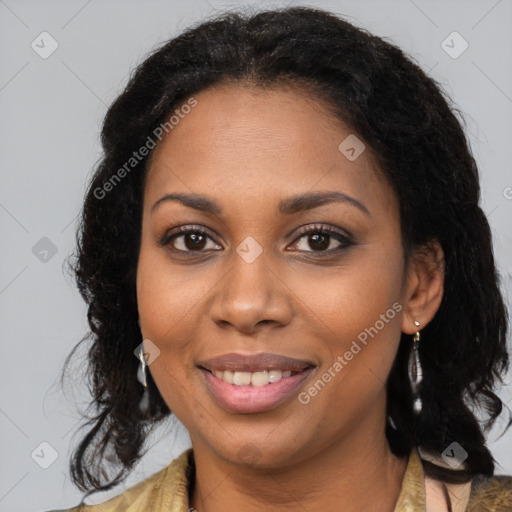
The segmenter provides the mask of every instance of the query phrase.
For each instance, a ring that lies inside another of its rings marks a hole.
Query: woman
[[[229,13],[195,27],[164,45],[139,66],[126,88],[107,113],[102,134],[104,157],[88,187],[78,239],[77,284],[88,305],[92,344],[88,355],[95,411],[89,431],[74,454],[71,467],[74,483],[88,495],[121,482],[141,456],[147,434],[172,413],[187,427],[193,445],[164,469],[98,507],[81,505],[70,510],[133,511],[329,510],[374,511],[512,510],[512,477],[493,476],[495,464],[482,433],[502,411],[502,403],[492,391],[508,367],[506,313],[495,268],[489,224],[479,206],[478,171],[460,124],[436,83],[394,46],[320,9],[290,8],[247,15]]]

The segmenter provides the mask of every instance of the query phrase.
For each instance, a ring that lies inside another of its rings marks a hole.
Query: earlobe
[[[402,322],[402,332],[413,335],[418,331],[414,321],[419,321],[423,327],[431,321],[440,307],[444,290],[444,253],[440,244],[436,239],[416,251],[411,257],[403,300],[404,312]]]

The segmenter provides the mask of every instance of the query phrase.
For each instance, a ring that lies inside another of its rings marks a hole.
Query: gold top
[[[193,512],[189,505],[188,495],[194,469],[193,450],[189,448],[183,452],[166,467],[125,491],[120,495],[98,505],[80,505],[70,509],[49,511],[50,512]],[[497,476],[490,478],[476,477],[471,484],[464,486],[448,486],[453,500],[453,511],[474,512],[512,512],[512,476]],[[426,501],[429,507],[428,512],[444,512],[449,510],[444,503],[444,494],[435,489],[441,489],[436,480],[433,484],[427,477],[427,494],[425,490],[425,477],[419,455],[416,450],[412,449],[394,512],[427,512]],[[465,498],[463,489],[468,491]],[[457,498],[462,498],[457,506]]]

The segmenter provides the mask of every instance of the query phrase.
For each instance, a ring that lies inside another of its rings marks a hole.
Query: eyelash
[[[353,245],[354,241],[351,237],[336,230],[329,226],[321,225],[314,225],[301,230],[297,235],[293,243],[297,243],[299,240],[307,235],[316,234],[332,237],[342,244],[337,249],[318,251],[304,251],[307,253],[313,254],[315,258],[319,258],[333,255]],[[198,234],[205,237],[212,238],[204,229],[198,226],[184,226],[178,228],[178,232],[168,232],[162,237],[159,243],[159,247],[169,247],[172,241],[187,234]],[[184,251],[180,249],[171,248],[172,252],[183,253],[196,253],[200,254],[205,250],[192,251],[190,250]]]

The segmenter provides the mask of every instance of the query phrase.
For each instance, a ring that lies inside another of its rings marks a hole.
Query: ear
[[[404,311],[402,319],[402,333],[413,334],[427,325],[432,319],[439,308],[443,297],[445,268],[444,253],[438,241],[434,240],[414,251],[411,255],[407,271],[402,300]],[[415,326],[415,321],[421,322],[419,327]]]

